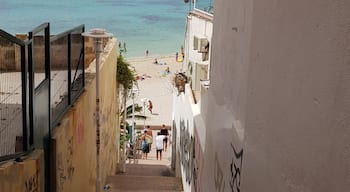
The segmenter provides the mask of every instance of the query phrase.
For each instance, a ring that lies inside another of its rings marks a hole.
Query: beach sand
[[[154,126],[158,126],[163,124],[171,126],[172,124],[172,118],[173,92],[176,91],[173,87],[173,82],[174,73],[181,71],[182,67],[182,62],[176,62],[175,58],[175,54],[167,54],[169,55],[153,56],[135,57],[129,58],[125,58],[135,69],[137,74],[139,78],[138,82],[139,92],[135,98],[135,102],[141,106],[143,106],[142,98],[146,98],[151,100],[153,104],[153,115],[147,108],[147,102],[145,109],[146,120],[135,120],[138,127],[139,126],[147,125]],[[163,65],[153,64],[155,58]],[[171,73],[167,74],[165,71],[168,66]],[[129,99],[128,104],[132,104],[132,99]],[[143,112],[139,113],[143,115]]]

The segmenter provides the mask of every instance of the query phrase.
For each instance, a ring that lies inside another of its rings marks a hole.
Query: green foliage
[[[130,138],[130,136],[127,132],[124,139],[124,132],[123,130],[120,134],[120,138],[119,143],[120,141],[120,146],[121,148],[126,140],[127,143]],[[129,125],[126,121],[126,127],[129,127]],[[124,127],[122,126],[124,125],[121,125],[121,129],[122,131]]]
[[[126,107],[127,114],[129,112],[128,108],[126,106],[127,96],[128,98],[128,93],[132,88],[135,83],[137,86],[136,74],[135,70],[133,70],[128,62],[124,60],[123,56],[121,55],[120,54],[117,58],[117,81],[122,87],[123,85],[123,104],[124,108],[124,112]],[[127,116],[128,115],[123,112],[120,114],[121,118],[121,129],[125,133],[121,133],[120,142],[120,146],[124,146],[124,151],[125,149],[125,145],[123,145],[125,141],[129,140],[129,135],[125,134],[126,130],[127,125],[128,127],[126,120]],[[135,107],[135,111],[140,109]],[[133,112],[130,109],[131,113]],[[126,125],[125,126],[125,127],[122,126]]]
[[[119,55],[117,58],[117,79],[118,83],[122,85],[125,91],[132,89],[134,83],[135,84],[136,82],[136,73],[135,71],[131,69],[130,64],[126,61],[124,59],[122,55]]]

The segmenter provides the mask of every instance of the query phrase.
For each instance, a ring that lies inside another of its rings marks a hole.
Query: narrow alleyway
[[[176,62],[174,55],[169,55],[165,56],[154,56],[135,58],[128,58],[127,60],[135,68],[138,75],[146,77],[143,79],[138,81],[139,92],[134,102],[139,104],[139,106],[143,106],[141,99],[144,98],[150,99],[153,103],[153,111],[152,115],[146,108],[145,114],[148,118],[145,120],[135,120],[137,125],[149,125],[155,129],[163,124],[168,126],[172,124],[172,84],[173,74],[181,69],[183,63],[179,62]],[[127,159],[126,173],[114,175],[108,178],[107,182],[110,187],[109,192],[130,192],[134,191],[151,192],[157,192],[161,191],[166,192],[174,192],[183,191],[182,186],[182,179],[174,177],[174,174],[170,167],[171,163],[171,145],[169,146],[167,152],[163,151],[163,156],[162,160],[156,160],[156,156],[155,141],[153,141],[152,148],[149,154],[147,160],[138,159],[137,165]],[[156,57],[161,62],[167,63],[167,65],[157,65],[153,64]],[[159,130],[152,130],[153,140],[154,140]],[[165,75],[164,71],[169,66],[171,73]]]
[[[112,192],[131,192],[135,191],[150,192],[178,192],[183,191],[181,178],[175,177],[174,171],[170,168],[171,160],[171,145],[169,146],[167,151],[163,151],[162,160],[157,160],[156,157],[155,141],[153,140],[152,149],[148,155],[148,159],[146,160],[139,159],[137,164],[132,162],[127,161],[126,168],[126,173],[121,173],[114,176],[109,177],[107,181],[110,189],[106,191]],[[153,130],[153,135],[156,135],[157,131]]]

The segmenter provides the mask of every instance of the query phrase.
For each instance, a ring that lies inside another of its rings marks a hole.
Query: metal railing
[[[26,123],[26,114],[27,108],[26,99],[27,95],[26,86],[27,82],[26,75],[27,69],[25,63],[25,43],[2,30],[0,30],[0,106],[0,156],[0,160],[15,157],[28,149],[27,140],[27,135],[28,135]]]
[[[52,83],[51,90],[51,103],[52,123],[52,127],[58,124],[61,118],[66,111],[71,105],[76,100],[83,90],[84,86],[84,78],[85,80],[84,71],[84,37],[81,35],[84,31],[84,24],[75,28],[62,33],[55,36],[51,38],[51,74]]]
[[[43,148],[48,155],[49,149],[47,141],[50,136],[51,127],[57,125],[64,114],[71,106],[83,91],[85,84],[84,61],[85,57],[84,50],[84,39],[81,34],[84,32],[84,24],[55,36],[50,37],[50,27],[49,23],[44,23],[28,33],[28,38],[25,40],[21,40],[0,29],[0,141],[0,161],[17,158],[28,152],[33,148]]]
[[[49,94],[50,96],[50,46],[49,42],[50,34],[50,28],[49,23],[44,23],[37,27],[28,33],[28,61],[29,83],[29,125],[30,123],[29,131],[30,129],[29,145],[36,148],[40,149],[44,149],[45,143],[44,139],[50,135],[50,112],[49,107],[50,99]]]

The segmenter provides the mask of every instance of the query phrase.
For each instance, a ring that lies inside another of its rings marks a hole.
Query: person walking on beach
[[[144,128],[144,132],[146,132],[146,134],[152,137],[153,137],[152,131],[150,127],[150,125],[147,125],[145,129]]]
[[[184,59],[184,49],[182,45],[181,48],[182,59]]]
[[[147,131],[144,131],[144,133],[141,137],[140,140],[141,138],[141,148],[143,155],[142,159],[146,159],[147,161],[147,157],[149,152],[149,144],[148,144],[146,139],[147,133]]]
[[[148,110],[149,110],[151,114],[153,114],[152,109],[153,111],[153,104],[151,100],[148,100]]]
[[[165,136],[163,140],[164,150],[167,151],[168,141],[168,139],[169,133],[164,124],[163,124],[161,129],[160,134]]]
[[[177,51],[175,57],[176,55],[176,61],[178,61],[178,53]]]
[[[154,64],[158,64],[158,61],[156,57],[153,63]]]
[[[158,161],[158,156],[161,161],[162,159],[162,152],[164,147],[163,145],[163,141],[165,137],[163,134],[162,136],[160,132],[157,132],[156,141],[156,158]]]
[[[146,52],[146,56],[150,55],[149,54],[149,50],[147,48]]]
[[[168,66],[165,70],[165,73],[168,74],[170,73],[170,68]]]
[[[146,137],[146,142],[148,143],[149,147],[149,151],[151,151],[152,146],[153,134],[151,129],[149,125],[147,125],[145,129],[144,130],[144,131],[148,137]]]

